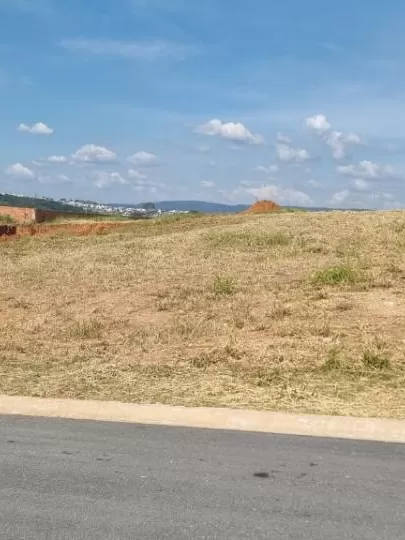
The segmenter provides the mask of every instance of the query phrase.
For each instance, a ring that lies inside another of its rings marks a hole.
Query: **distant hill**
[[[234,205],[194,200],[176,200],[174,201],[162,201],[154,202],[155,207],[160,209],[165,212],[171,211],[186,211],[208,213],[237,213],[245,211],[251,205],[241,204]],[[88,213],[88,211],[77,207],[73,207],[65,202],[65,198],[59,201],[49,198],[40,198],[7,194],[0,194],[0,205],[7,206],[34,208],[53,210],[64,212],[73,212]],[[284,209],[298,210],[314,212],[340,210],[323,207],[281,207]],[[110,203],[109,206],[114,207],[141,208],[145,203],[134,204],[122,203]],[[349,209],[349,211],[363,211],[365,210]],[[92,202],[90,201],[81,201],[84,202]]]
[[[162,201],[154,202],[155,206],[163,211],[168,211],[172,210],[179,211],[196,211],[206,213],[238,213],[247,210],[251,205],[242,204],[232,205],[201,201],[192,201],[186,200],[184,201]],[[327,212],[339,210],[335,208],[319,207],[282,206],[282,209],[287,209],[314,212]],[[142,207],[143,203],[132,206],[136,208]],[[130,205],[114,205],[112,206],[128,206]],[[358,211],[355,209],[350,209],[350,211]]]
[[[161,201],[154,204],[163,211],[177,210],[175,211],[196,211],[206,213],[236,213],[241,212],[247,209],[250,205],[237,204],[239,205],[233,205],[200,201]]]
[[[6,194],[0,194],[0,206],[7,206],[27,208],[37,208],[47,210],[54,210],[64,212],[81,212],[81,208],[74,208],[70,205],[48,198],[39,198]]]
[[[241,212],[247,209],[250,205],[237,204],[239,205],[232,205],[201,201],[192,201],[186,200],[184,201],[158,201],[153,203],[155,207],[160,209],[165,212],[173,210],[174,211],[190,211],[208,213],[236,213]],[[110,205],[115,207],[122,206],[137,208],[140,208],[145,204],[143,203],[132,205],[125,203],[114,203]]]

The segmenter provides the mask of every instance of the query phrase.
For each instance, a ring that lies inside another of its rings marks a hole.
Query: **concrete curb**
[[[211,408],[192,408],[157,405],[142,405],[114,402],[47,399],[23,397],[0,396],[0,415],[13,415],[88,420],[134,423],[140,424],[230,430],[321,437],[405,443],[405,421],[394,420],[288,414],[258,411]]]

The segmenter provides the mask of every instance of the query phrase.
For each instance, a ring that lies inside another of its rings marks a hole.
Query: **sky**
[[[405,15],[404,0],[341,0],[335,3],[322,0],[84,0],[0,0],[0,192],[120,203],[196,199],[226,203],[247,203],[268,198],[284,205],[373,208],[405,207],[405,35],[402,30]]]

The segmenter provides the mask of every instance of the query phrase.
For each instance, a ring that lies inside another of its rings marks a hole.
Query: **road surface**
[[[0,538],[7,540],[105,540],[109,539],[170,540],[197,539],[242,540],[345,540],[392,540],[405,539],[405,445],[371,443],[246,433],[157,427],[97,422],[11,417],[0,417]]]

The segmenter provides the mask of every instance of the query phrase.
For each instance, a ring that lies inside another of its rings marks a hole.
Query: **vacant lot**
[[[405,418],[405,213],[375,213],[285,214],[261,216],[197,217],[138,222],[102,229],[97,235],[73,236],[64,231],[0,242],[0,393],[53,397],[69,397],[195,405],[222,406]]]

